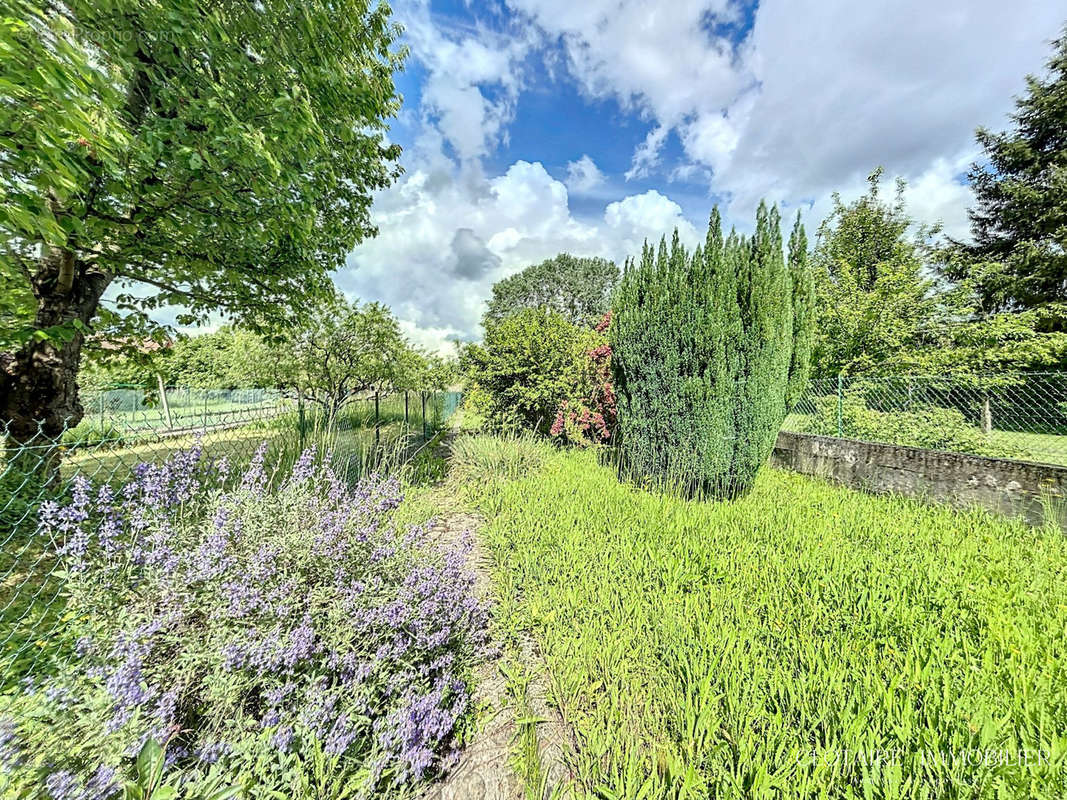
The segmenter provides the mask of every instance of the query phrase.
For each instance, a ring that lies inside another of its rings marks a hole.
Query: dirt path
[[[565,762],[570,733],[558,712],[549,704],[547,674],[545,667],[532,642],[527,642],[516,652],[507,653],[505,647],[491,646],[490,652],[500,654],[478,665],[473,703],[479,710],[478,728],[454,768],[424,794],[421,800],[542,800],[572,796],[568,788],[571,776]],[[485,521],[479,514],[461,511],[442,513],[430,530],[443,542],[458,542],[469,532],[472,536],[471,565],[476,575],[475,590],[482,599],[492,599],[491,558],[478,535]],[[513,672],[517,667],[530,677],[525,689],[524,708],[519,707],[505,677],[505,663]],[[521,760],[515,757],[525,736],[536,752],[534,785],[527,787],[516,766],[529,775],[532,753]],[[439,450],[447,454],[447,438]],[[534,725],[516,720],[538,719]]]

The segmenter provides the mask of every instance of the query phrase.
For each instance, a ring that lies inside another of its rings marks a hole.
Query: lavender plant
[[[453,758],[469,717],[469,664],[485,640],[486,610],[473,594],[473,577],[465,564],[469,543],[451,549],[430,540],[425,527],[400,528],[389,521],[402,496],[399,481],[373,475],[350,487],[309,448],[286,475],[268,474],[262,447],[244,474],[231,476],[225,462],[210,462],[196,446],[159,465],[142,464],[120,490],[76,480],[69,503],[41,508],[41,534],[51,536],[67,572],[67,613],[73,653],[48,680],[28,686],[9,718],[0,720],[0,764],[14,793],[34,791],[55,798],[107,798],[119,791],[122,768],[150,740],[168,742],[167,762],[188,784],[224,773],[249,785],[254,796],[279,791],[289,797],[308,784],[308,752],[327,758],[334,776],[360,796],[403,792]]]

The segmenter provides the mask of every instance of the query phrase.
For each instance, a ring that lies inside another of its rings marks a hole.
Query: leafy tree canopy
[[[430,376],[430,368],[402,335],[398,322],[387,307],[379,303],[351,303],[339,294],[312,310],[310,323],[293,332],[281,346],[279,379],[282,383],[299,389],[304,397],[322,407],[331,418],[336,416],[348,402],[366,392],[403,388],[415,388],[420,376]]]
[[[88,327],[128,314],[145,321],[145,312],[167,304],[180,304],[179,324],[191,324],[220,309],[252,326],[297,311],[330,289],[329,274],[357,242],[375,232],[368,216],[372,193],[396,177],[399,148],[384,140],[385,120],[400,109],[392,75],[402,62],[388,5],[367,0],[245,3],[228,0],[134,0],[120,4],[82,0],[59,4],[37,0],[9,0],[0,24],[5,102],[0,105],[0,241],[0,272],[6,285],[0,315],[5,352],[0,357],[0,416],[16,421],[14,435],[40,418],[48,432],[80,417],[75,379],[82,343]],[[102,311],[101,297],[115,286],[114,305]]]
[[[527,268],[494,284],[483,323],[486,329],[498,323],[504,318],[523,309],[544,307],[555,311],[571,323],[592,327],[609,310],[611,293],[619,278],[619,269],[613,262],[600,258],[584,258],[562,254]]]
[[[812,373],[815,378],[872,371],[906,371],[916,348],[922,344],[924,335],[939,325],[942,311],[933,280],[924,273],[924,249],[933,229],[918,226],[906,211],[903,198],[904,183],[898,182],[895,200],[889,203],[880,196],[881,168],[870,174],[868,192],[848,205],[835,192],[833,210],[821,224],[811,260],[815,281],[816,336],[812,358]],[[910,238],[909,228],[919,231],[917,238]]]
[[[461,365],[468,379],[467,392],[478,401],[476,411],[484,416],[489,426],[509,430],[525,429],[549,434],[562,402],[578,398],[585,388],[584,373],[588,350],[597,343],[599,336],[592,329],[575,325],[557,311],[544,307],[520,309],[487,328],[484,343],[466,345],[461,352]]]

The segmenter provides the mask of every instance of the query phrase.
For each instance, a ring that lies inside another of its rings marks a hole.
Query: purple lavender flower
[[[21,751],[19,745],[19,739],[15,722],[11,718],[3,717],[0,721],[0,765],[8,769],[13,769],[21,761]]]
[[[48,793],[52,800],[75,800],[77,796],[77,782],[74,775],[69,770],[61,770],[56,772],[49,774],[45,781],[45,786]]]
[[[118,770],[112,766],[100,764],[86,785],[85,791],[82,796],[86,800],[105,800],[119,792],[120,788],[118,782]]]

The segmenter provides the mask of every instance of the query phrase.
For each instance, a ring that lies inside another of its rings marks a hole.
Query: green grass
[[[472,497],[492,516],[484,534],[497,563],[498,615],[536,635],[551,672],[555,699],[580,740],[576,765],[585,794],[608,798],[1061,798],[1067,795],[1067,539],[1057,531],[1032,529],[979,512],[961,512],[897,498],[874,497],[790,473],[765,469],[746,497],[723,503],[690,502],[625,486],[589,452],[555,453],[511,482],[479,478],[475,466],[459,464]]]
[[[989,434],[987,442],[993,452],[1002,452],[1012,459],[1033,461],[1038,463],[1067,466],[1067,436],[1055,434],[993,429]],[[809,429],[810,415],[798,413],[788,415],[781,430],[790,431],[804,431]],[[887,435],[873,438],[874,441],[883,441],[887,443],[907,443],[907,430],[900,428],[890,432],[897,435]],[[974,425],[969,428],[975,437],[982,437],[980,429]]]

